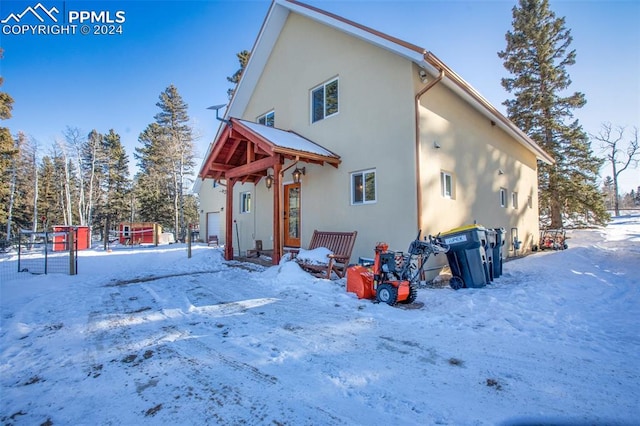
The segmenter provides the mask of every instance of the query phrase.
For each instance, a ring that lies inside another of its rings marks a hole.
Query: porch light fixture
[[[296,168],[292,173],[294,183],[300,183],[301,176],[305,175],[306,173],[306,169],[305,167],[301,168],[302,169],[296,167]]]
[[[503,175],[504,173],[505,172],[501,169],[499,169],[498,172],[499,175]]]
[[[270,189],[272,186],[274,182],[274,177],[270,174],[268,174],[265,180],[265,182],[267,189]]]

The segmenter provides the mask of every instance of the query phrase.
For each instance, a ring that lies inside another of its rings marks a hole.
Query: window
[[[512,208],[517,209],[518,207],[518,196],[517,192],[512,192],[511,196],[511,200]]]
[[[531,195],[529,195],[528,198],[527,204],[529,208],[532,208],[533,206],[533,200]]]
[[[259,117],[258,116],[257,123],[262,124],[270,127],[274,127],[275,119],[275,113],[273,110],[269,112]]]
[[[311,118],[312,122],[316,122],[338,113],[338,80],[337,78],[311,90]]]
[[[368,170],[364,171],[351,173],[351,204],[361,204],[376,203],[376,174],[375,170]]]
[[[504,188],[500,188],[500,206],[502,207],[506,207],[507,205],[507,190]]]
[[[240,203],[241,201],[240,209],[240,213],[250,213],[251,211],[251,193],[249,192],[242,192],[240,195]]]
[[[451,174],[445,171],[441,171],[441,193],[444,198],[448,198],[453,199],[453,178]]]

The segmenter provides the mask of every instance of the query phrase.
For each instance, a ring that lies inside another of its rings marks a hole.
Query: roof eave
[[[423,67],[435,74],[443,70],[445,71],[445,77],[442,83],[464,99],[503,130],[533,153],[535,154],[537,159],[547,164],[555,164],[555,159],[541,148],[541,147],[509,119],[505,116],[496,108],[474,88],[450,68],[443,62],[430,52],[426,52],[422,61],[416,64]]]

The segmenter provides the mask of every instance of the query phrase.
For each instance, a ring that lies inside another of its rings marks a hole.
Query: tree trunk
[[[33,215],[33,232],[37,232],[38,220],[38,206],[37,208],[38,200],[38,185],[39,181],[38,176],[38,171],[35,154],[34,153],[33,159],[35,179],[34,182],[34,197],[33,202],[34,206]]]
[[[562,213],[562,206],[557,185],[558,187],[558,179],[556,175],[556,171],[552,170],[549,175],[549,184],[550,216],[551,221],[550,228],[554,229],[558,229],[563,227]]]
[[[7,240],[11,240],[11,232],[12,216],[15,194],[16,183],[17,177],[17,160],[14,158],[10,186],[8,213],[7,221],[6,236]]]

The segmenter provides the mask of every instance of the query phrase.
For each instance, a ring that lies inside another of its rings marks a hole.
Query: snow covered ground
[[[282,424],[297,425],[534,424],[639,424],[640,416],[640,214],[616,218],[604,229],[570,231],[569,250],[541,253],[505,263],[504,276],[482,289],[420,289],[421,309],[402,309],[359,299],[345,291],[345,280],[331,281],[313,278],[290,262],[269,268],[224,261],[220,249],[197,245],[190,260],[183,245],[115,250],[110,253],[98,249],[81,252],[78,275],[32,275],[0,283],[0,421],[5,425]]]

